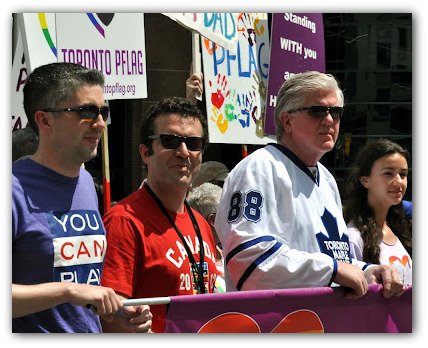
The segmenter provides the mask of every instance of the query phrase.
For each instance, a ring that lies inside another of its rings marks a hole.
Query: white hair
[[[220,186],[207,182],[191,190],[187,199],[189,206],[199,212],[206,220],[210,214],[218,212],[217,211],[222,192],[222,188]]]
[[[284,132],[284,128],[281,122],[281,113],[286,112],[289,110],[303,107],[306,100],[307,96],[318,91],[330,92],[328,91],[336,92],[337,94],[339,106],[344,106],[344,96],[342,91],[339,86],[338,82],[334,76],[330,74],[326,74],[315,71],[307,71],[292,76],[283,83],[278,92],[276,106],[274,112],[274,118],[276,129],[276,134],[277,140],[280,140]]]

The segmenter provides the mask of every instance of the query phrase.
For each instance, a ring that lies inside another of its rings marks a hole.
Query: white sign
[[[202,50],[204,73],[204,85],[206,100],[210,143],[260,144],[265,144],[274,140],[264,136],[263,116],[266,103],[270,53],[267,13],[241,13],[238,17],[237,25],[238,41],[236,55],[206,39],[202,45]]]
[[[176,21],[183,26],[196,31],[206,38],[223,47],[235,53],[237,49],[238,38],[237,25],[239,13],[163,13],[163,14]]]
[[[24,48],[25,56],[27,57],[26,62],[28,72],[33,71],[36,67],[50,63],[57,62],[56,34],[55,17],[55,13],[20,13],[18,16]]]
[[[28,120],[23,107],[23,89],[28,75],[27,68],[25,64],[25,56],[23,47],[21,33],[19,29],[17,40],[15,53],[12,66],[12,87],[11,100],[12,122],[12,131],[27,127]]]
[[[147,97],[146,60],[144,22],[144,15],[140,13],[56,13],[56,20],[58,61],[75,63],[83,65],[88,68],[100,70],[104,74],[106,81],[104,89],[104,95],[106,100],[119,99],[134,99]]]

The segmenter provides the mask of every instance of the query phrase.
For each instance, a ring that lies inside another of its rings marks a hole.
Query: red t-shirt
[[[179,236],[174,228],[145,188],[142,188],[115,205],[104,215],[103,220],[107,234],[107,248],[102,276],[101,284],[132,298],[144,298],[194,294],[194,287],[189,259]],[[200,229],[203,241],[205,254],[204,263],[204,281],[207,292],[213,293],[217,275],[214,242],[210,227],[202,216],[192,209]],[[198,239],[187,210],[183,213],[168,212],[186,240],[198,264],[200,260],[199,252],[200,248]],[[164,332],[166,314],[164,305],[154,305],[149,307],[153,315],[152,326],[152,332]]]

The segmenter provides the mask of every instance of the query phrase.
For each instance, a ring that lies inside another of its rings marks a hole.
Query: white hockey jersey
[[[342,213],[342,207],[339,193],[335,179],[321,163],[317,163],[317,180],[299,158],[283,146],[276,144],[270,144],[256,151],[236,165],[228,176],[223,188],[223,192],[216,216],[215,227],[223,247],[226,267],[225,271],[227,291],[331,286],[337,270],[337,260],[356,264],[364,269],[367,264],[351,259],[347,229]]]

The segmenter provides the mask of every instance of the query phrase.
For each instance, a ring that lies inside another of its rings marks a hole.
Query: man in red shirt
[[[180,98],[168,98],[159,102],[143,120],[140,129],[140,154],[147,168],[147,178],[142,188],[118,203],[110,209],[103,219],[107,233],[108,246],[101,284],[112,287],[122,298],[144,298],[194,294],[213,292],[217,274],[215,262],[215,249],[213,239],[209,225],[201,215],[189,207],[186,201],[187,192],[201,165],[203,152],[207,145],[208,133],[206,119],[195,104]],[[164,332],[166,314],[164,305],[151,306],[153,332]],[[114,320],[113,323],[103,323],[104,332],[124,332],[129,330],[121,324],[121,320]]]

